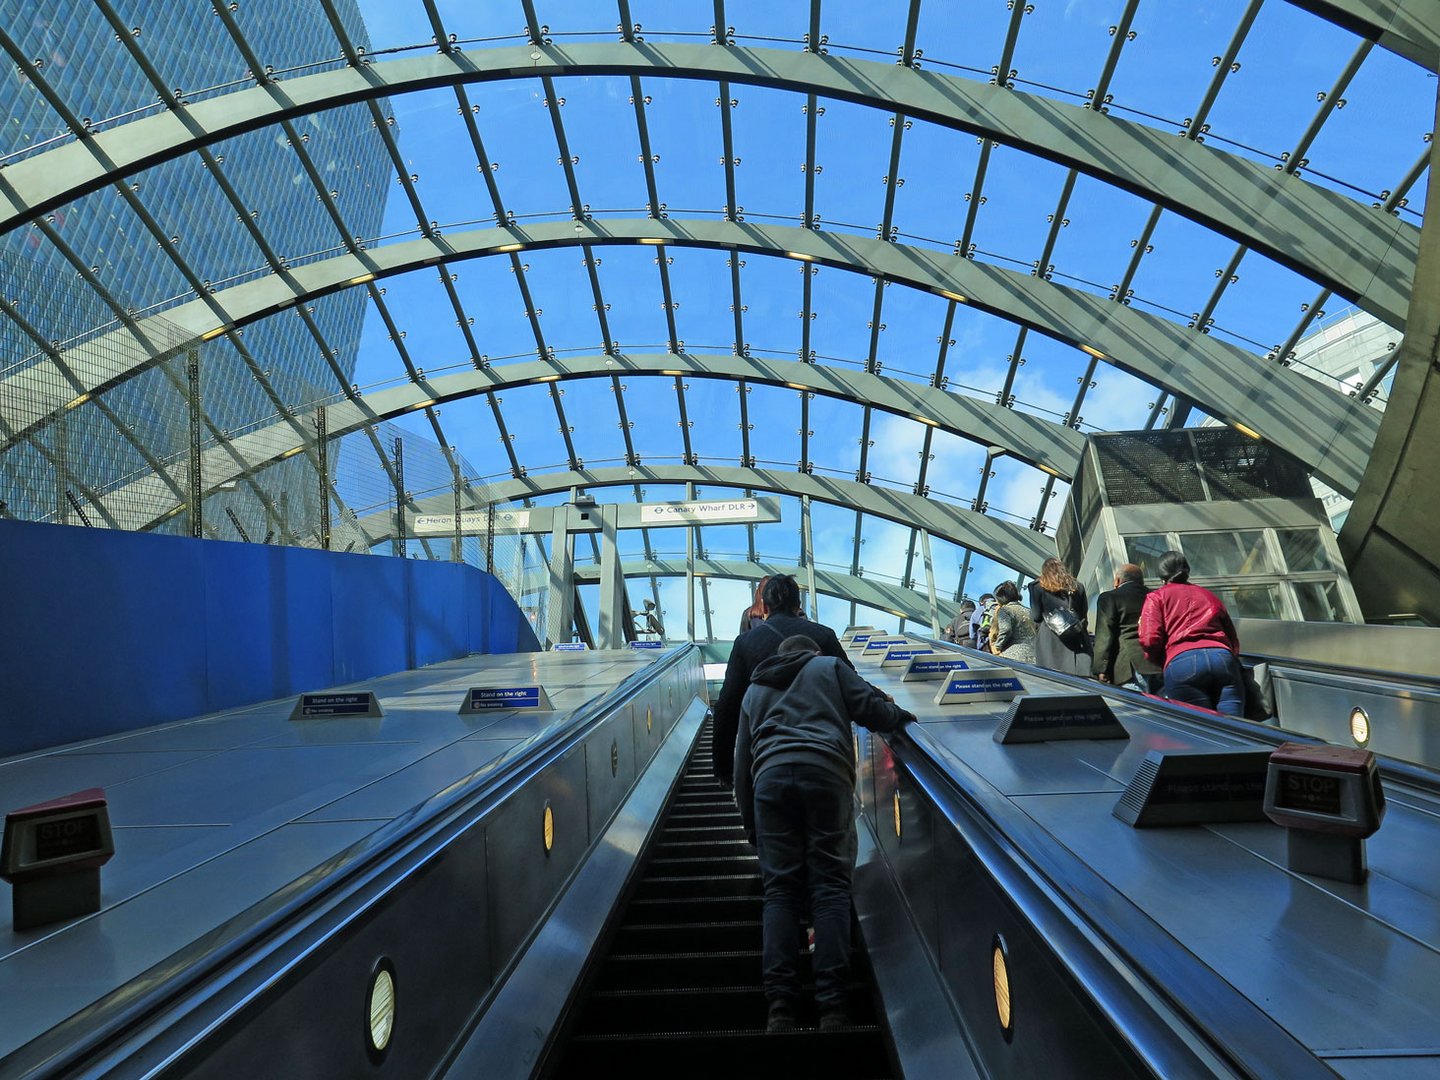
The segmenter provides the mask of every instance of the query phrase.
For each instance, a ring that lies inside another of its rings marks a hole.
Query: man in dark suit
[[[1145,657],[1139,643],[1138,633],[1140,614],[1149,591],[1143,583],[1143,571],[1138,565],[1127,563],[1117,568],[1114,577],[1115,589],[1099,595],[1096,602],[1096,625],[1092,673],[1099,681],[1138,690],[1145,693],[1158,693],[1161,680],[1161,669]]]
[[[763,600],[770,614],[763,623],[737,637],[733,645],[721,691],[713,707],[713,769],[715,777],[728,787],[733,787],[733,763],[741,702],[750,686],[752,673],[760,662],[776,654],[782,641],[794,635],[804,635],[816,643],[823,655],[834,656],[853,669],[854,665],[845,654],[833,630],[802,617],[800,589],[793,576],[777,575],[768,579],[763,590]]]

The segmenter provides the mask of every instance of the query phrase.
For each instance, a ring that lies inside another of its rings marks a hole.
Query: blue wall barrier
[[[0,757],[360,680],[466,655],[539,650],[539,642],[515,602],[493,576],[462,564],[435,562],[0,520]]]

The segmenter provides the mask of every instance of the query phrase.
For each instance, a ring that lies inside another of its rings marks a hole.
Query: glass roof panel
[[[668,331],[660,278],[656,264],[659,254],[652,246],[617,246],[593,248],[594,257],[598,260],[597,272],[608,308],[606,314],[611,336],[626,351],[665,351],[668,346]]]
[[[718,214],[725,208],[724,169],[719,163],[723,150],[718,105],[718,84],[694,80],[653,78],[642,79],[643,92],[652,99],[647,108],[647,121],[653,151],[659,158],[655,165],[659,198],[671,216],[679,217],[696,212]]]
[[[851,367],[863,366],[867,354],[871,319],[874,305],[875,288],[874,279],[861,273],[827,267],[818,267],[812,278],[812,310],[815,316],[811,321],[811,345],[821,360]]]
[[[622,380],[627,415],[632,424],[631,435],[637,454],[647,463],[677,462],[682,454],[683,442],[679,427],[678,403],[673,378],[624,376]]]
[[[504,407],[511,446],[519,459],[534,473],[566,466],[566,454],[564,444],[558,432],[558,423],[548,388],[539,386],[514,387],[497,396]]]
[[[921,290],[894,285],[886,289],[881,317],[883,330],[878,336],[877,358],[883,366],[883,373],[889,377],[929,384],[934,372],[939,350],[939,336],[944,327],[945,313],[951,302]]]
[[[1328,91],[1356,50],[1356,37],[1290,3],[1263,5],[1238,57],[1242,69],[1228,77],[1210,116],[1210,143],[1251,156],[1266,155],[1271,162],[1290,149],[1317,111],[1318,97]]]
[[[809,459],[817,471],[839,476],[846,479],[853,479],[858,466],[859,444],[863,409],[851,401],[817,395],[810,403],[810,417],[809,428],[814,434],[809,441]]]
[[[752,429],[750,433],[752,453],[759,461],[761,467],[794,469],[800,459],[800,440],[798,428],[799,404],[796,391],[754,383],[751,388],[749,403]]]
[[[753,355],[798,360],[801,339],[802,275],[804,265],[788,259],[756,255],[746,257],[741,279],[746,337]]]
[[[574,166],[581,198],[596,212],[643,210],[646,201],[643,166],[640,160],[640,142],[632,104],[630,79],[617,77],[588,77],[556,80],[556,89],[566,102],[561,111],[568,145],[573,157],[579,157]]]
[[[532,215],[569,215],[570,198],[547,107],[543,84],[534,78],[476,84],[466,88],[472,106],[477,106],[476,124],[507,210],[522,219]],[[490,211],[488,200],[480,201],[478,217]],[[462,143],[451,147],[458,153]]]
[[[1034,5],[1034,10],[1026,14],[1015,50],[1016,89],[1053,95],[1058,91],[1068,96],[1081,95],[1094,86],[1112,46],[1113,36],[1108,29],[1120,22],[1125,0],[1078,0],[1061,5]]]
[[[475,320],[474,334],[483,356],[489,356],[494,363],[513,362],[516,357],[534,358],[536,346],[510,256],[500,256],[469,260],[452,266],[450,272],[455,276],[454,285],[464,307]],[[530,254],[521,252],[522,272],[529,267]]]
[[[575,428],[573,438],[577,455],[589,467],[623,463],[625,459],[625,446],[619,427],[618,411],[611,381],[607,379],[589,378],[567,381],[556,389],[563,392],[563,402],[567,415]]]
[[[992,152],[983,191],[984,205],[978,215],[974,237],[978,259],[1029,272],[1043,251],[1051,225],[1049,218],[1056,206],[1069,170],[1062,166],[1000,145]]]
[[[887,186],[883,181],[888,173],[894,114],[874,108],[834,100],[822,103],[826,111],[817,123],[815,205],[825,227],[876,235],[883,216]],[[803,192],[803,175],[797,170],[795,192]]]
[[[702,463],[738,464],[741,451],[739,428],[738,384],[723,379],[689,379],[689,388],[686,392],[687,413],[694,426],[690,430],[691,444]]]
[[[1185,120],[1194,116],[1219,70],[1218,59],[1225,55],[1248,5],[1248,0],[1221,0],[1197,8],[1172,4],[1141,3],[1131,27],[1137,38],[1125,47],[1110,87],[1112,116],[1179,131]],[[1119,4],[1107,19],[1092,20],[1086,32],[1104,34],[1119,20]]]
[[[1434,75],[1387,50],[1373,49],[1341,97],[1346,104],[1335,109],[1307,154],[1311,164],[1302,173],[1310,181],[1323,184],[1328,176],[1345,181],[1338,189],[1356,198],[1395,189],[1426,147],[1425,137],[1433,129]],[[1423,202],[1412,194],[1408,204],[1415,213],[1404,215],[1407,221],[1416,221]]]
[[[1136,254],[1136,244],[1154,208],[1154,203],[1082,174],[1077,179],[1057,240],[1052,262],[1056,268],[1053,280],[1057,283],[1107,295],[1112,288],[1122,282]]]
[[[661,252],[668,259],[667,268],[671,276],[672,294],[677,304],[676,316],[680,337],[689,351],[731,353],[734,346],[734,326],[728,254],[722,251],[675,247],[655,248],[658,257]]]
[[[740,87],[732,86],[731,95],[741,102],[732,113],[734,124],[733,146],[738,163],[736,167],[737,200],[752,218],[759,214],[787,215],[798,222],[803,205],[806,117],[802,111],[807,98],[797,93],[750,86]]]

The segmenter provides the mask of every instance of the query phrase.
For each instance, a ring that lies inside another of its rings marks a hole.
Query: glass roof
[[[1076,434],[1217,420],[1281,439],[1272,408],[1246,404],[1248,381],[1305,375],[1328,390],[1282,403],[1302,433],[1315,409],[1369,439],[1387,384],[1339,386],[1297,343],[1360,310],[1389,324],[1388,352],[1402,336],[1404,303],[1379,292],[1356,230],[1401,237],[1376,249],[1408,284],[1435,109],[1434,72],[1310,10],[1358,7],[1272,0],[856,3],[359,0],[171,6],[148,0],[32,5],[0,0],[9,117],[0,163],[19,186],[3,242],[5,349],[0,365],[5,503],[15,516],[183,531],[185,355],[155,365],[154,327],[201,338],[207,536],[319,541],[284,515],[320,513],[315,495],[277,506],[290,456],[317,468],[316,405],[336,420],[358,401],[402,404],[330,434],[334,510],[353,544],[394,551],[397,466],[413,514],[484,504],[492,490],[554,504],[591,475],[603,500],[662,499],[732,495],[713,469],[749,469],[756,493],[782,492],[781,524],[704,529],[699,555],[726,563],[796,566],[802,558],[800,499],[783,477],[809,475],[929,499],[961,512],[952,536],[934,536],[935,588],[945,601],[1035,569],[1006,538],[980,545],[966,512],[1047,537],[1064,508]],[[812,506],[816,566],[927,592],[913,518],[861,513],[850,496]],[[168,116],[220,131],[86,180],[82,156]],[[751,586],[717,578],[706,587],[717,636],[727,637]],[[626,559],[686,559],[684,531],[624,536]],[[674,585],[633,581],[632,596],[661,596],[672,632],[685,616]],[[323,83],[361,69],[380,79],[380,94]],[[448,542],[408,540],[411,555],[450,558]],[[162,437],[146,417],[163,402],[177,416]],[[1105,330],[1134,351],[1108,356],[1091,335]],[[238,310],[274,282],[290,297]],[[894,273],[871,257],[875,241],[893,244]],[[965,424],[932,411],[955,397]]]

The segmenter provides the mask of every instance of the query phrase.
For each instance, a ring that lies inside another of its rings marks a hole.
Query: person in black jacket
[[[1092,674],[1093,652],[1087,624],[1088,602],[1085,589],[1057,558],[1044,560],[1039,578],[1028,586],[1030,615],[1037,628],[1035,645],[1037,665],[1058,672],[1089,678]],[[1070,640],[1063,640],[1045,621],[1046,614],[1057,609],[1068,613],[1076,625]]]
[[[815,641],[823,654],[839,658],[848,666],[853,667],[832,630],[801,616],[800,589],[792,575],[776,575],[766,581],[763,599],[769,614],[764,623],[740,635],[734,642],[720,693],[713,707],[713,770],[717,779],[727,787],[732,787],[734,751],[741,702],[750,684],[752,674],[759,662],[775,654],[784,638],[797,634],[804,635]]]
[[[836,1031],[847,1026],[852,876],[856,851],[853,798],[856,773],[851,722],[879,731],[893,731],[916,718],[837,658],[820,656],[818,644],[800,634],[780,642],[776,654],[758,663],[742,703],[735,761],[735,794],[746,833],[757,846],[763,885],[763,977],[769,1011],[768,1032],[793,1031],[800,988],[796,946],[807,901],[814,927],[813,975],[821,1031]]]
[[[1151,591],[1144,585],[1143,570],[1137,564],[1125,563],[1115,570],[1113,590],[1099,594],[1096,603],[1096,624],[1092,672],[1099,681],[1138,690],[1145,693],[1158,694],[1162,679],[1160,666],[1145,657],[1138,635],[1140,617],[1145,598]]]

